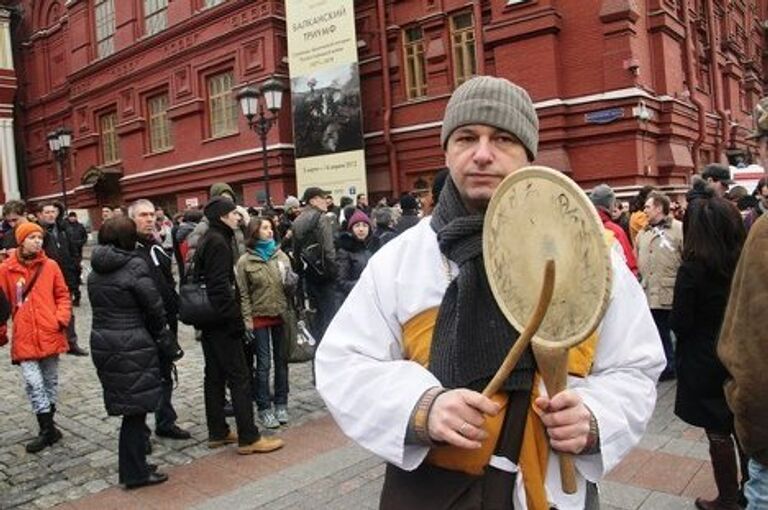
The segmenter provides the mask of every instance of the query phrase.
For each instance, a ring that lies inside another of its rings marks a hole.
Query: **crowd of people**
[[[296,334],[298,318],[307,318],[312,334],[320,340],[331,317],[354,285],[374,251],[418,220],[419,203],[407,194],[391,209],[385,201],[370,210],[365,195],[343,199],[345,210],[334,206],[331,194],[314,187],[306,191],[303,204],[294,197],[287,197],[283,209],[258,211],[237,205],[234,190],[223,182],[210,187],[210,200],[203,209],[189,209],[171,217],[150,201],[142,198],[125,207],[103,207],[87,280],[83,283],[83,251],[89,235],[75,212],[67,212],[56,202],[38,204],[33,211],[21,200],[9,201],[3,206],[0,322],[13,318],[13,334],[3,328],[0,344],[12,339],[11,360],[20,367],[30,404],[39,424],[39,434],[25,445],[28,453],[36,453],[63,438],[55,424],[59,354],[89,355],[78,343],[72,308],[80,305],[81,284],[86,283],[93,319],[90,337],[91,356],[102,387],[107,415],[122,417],[119,438],[119,482],[129,489],[164,482],[168,477],[146,458],[152,449],[146,415],[153,412],[156,436],[169,439],[188,440],[192,434],[178,426],[172,399],[176,364],[184,355],[178,342],[179,284],[188,276],[202,278],[220,320],[197,329],[205,360],[204,396],[210,448],[236,443],[240,454],[265,453],[283,446],[279,436],[260,434],[253,408],[256,404],[258,422],[267,429],[278,429],[289,422],[288,336]],[[305,268],[301,251],[311,238],[325,242],[308,250],[320,257],[325,273],[316,280]],[[225,417],[234,416],[238,432],[231,431]],[[370,216],[380,221],[375,228]]]
[[[589,195],[605,230],[606,248],[611,253],[612,295],[596,342],[569,359],[569,389],[550,396],[540,386],[534,356],[527,350],[500,391],[489,397],[480,393],[519,334],[507,322],[493,299],[483,263],[483,220],[488,202],[503,177],[535,160],[538,149],[538,118],[527,91],[505,80],[481,76],[463,83],[451,97],[440,129],[447,167],[435,177],[432,197],[423,204],[411,193],[370,206],[366,195],[343,197],[337,207],[329,191],[309,186],[299,199],[288,195],[281,208],[250,209],[240,205],[231,185],[213,183],[206,205],[168,216],[163,208],[143,198],[119,208],[103,207],[86,284],[93,315],[89,346],[108,415],[122,417],[119,438],[119,482],[129,489],[165,482],[168,477],[147,459],[152,449],[146,415],[154,412],[155,435],[174,440],[189,440],[191,433],[179,427],[173,403],[175,364],[184,362],[178,339],[181,282],[201,282],[216,318],[195,327],[204,357],[204,408],[210,449],[233,444],[241,455],[273,452],[285,444],[275,431],[290,421],[289,356],[299,320],[305,320],[319,345],[314,370],[317,387],[337,422],[349,436],[388,461],[381,508],[549,508],[597,508],[596,483],[638,443],[655,406],[657,380],[678,379],[675,412],[682,420],[706,431],[718,494],[714,500],[696,499],[702,510],[758,509],[766,500],[766,411],[750,398],[749,389],[767,376],[744,356],[768,354],[755,303],[765,303],[765,284],[748,273],[765,274],[768,183],[763,178],[751,195],[734,187],[728,167],[713,163],[699,170],[686,194],[672,197],[647,185],[625,206],[606,183],[594,187]],[[25,446],[33,454],[63,439],[55,421],[60,354],[87,355],[78,342],[72,309],[80,304],[83,250],[89,236],[75,214],[54,203],[37,204],[32,212],[23,201],[11,200],[3,206],[0,322],[13,318],[13,332],[0,331],[0,345],[12,338],[11,359],[19,368],[40,433]],[[564,494],[555,462],[559,452],[576,456],[576,495]],[[768,124],[755,132],[764,160],[768,163]]]

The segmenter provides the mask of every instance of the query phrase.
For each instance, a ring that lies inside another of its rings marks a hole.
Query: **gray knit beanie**
[[[590,194],[590,199],[596,208],[603,209],[607,211],[611,211],[615,204],[615,194],[612,188],[606,184],[600,184],[594,188]]]
[[[465,82],[454,91],[446,107],[441,133],[441,145],[445,148],[449,137],[453,131],[462,126],[474,124],[488,125],[505,131],[516,136],[527,150],[532,161],[536,156],[538,144],[538,120],[534,106],[526,90],[503,78],[488,76],[478,76]]]

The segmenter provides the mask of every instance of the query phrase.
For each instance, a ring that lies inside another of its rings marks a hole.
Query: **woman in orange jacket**
[[[29,222],[19,225],[14,231],[19,248],[0,265],[0,289],[10,304],[13,323],[11,357],[13,364],[20,364],[27,394],[37,418],[40,429],[38,436],[26,445],[27,452],[34,453],[39,451],[61,439],[61,432],[55,428],[54,418],[58,381],[58,355],[67,352],[69,348],[65,332],[71,317],[71,303],[69,291],[62,273],[57,263],[46,256],[42,249],[44,232],[38,224]]]

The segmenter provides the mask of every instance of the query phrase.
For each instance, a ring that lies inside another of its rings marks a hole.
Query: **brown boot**
[[[279,449],[284,446],[284,441],[281,439],[276,437],[262,436],[261,438],[248,445],[238,447],[238,454],[247,455],[257,453],[268,453]]]
[[[712,463],[715,481],[718,491],[718,497],[713,500],[705,500],[698,497],[695,502],[696,507],[702,510],[741,510],[738,501],[739,488],[736,458],[734,445],[730,436],[707,432],[709,443],[709,451]]]

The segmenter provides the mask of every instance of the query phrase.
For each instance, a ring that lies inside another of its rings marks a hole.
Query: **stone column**
[[[20,198],[15,149],[15,141],[13,123],[14,98],[16,89],[16,80],[13,62],[10,32],[10,18],[11,12],[7,9],[0,7],[0,84],[4,90],[0,97],[0,176],[6,201],[10,199],[16,199]]]
[[[13,119],[9,118],[0,118],[0,168],[2,172],[2,177],[3,191],[5,195],[5,200],[20,199],[17,166],[15,151],[15,142],[13,124]]]

